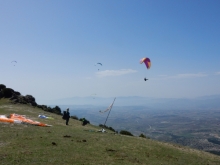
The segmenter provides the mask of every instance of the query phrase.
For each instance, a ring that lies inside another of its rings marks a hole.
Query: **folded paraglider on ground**
[[[39,118],[46,119],[53,119],[55,118],[44,116],[46,115],[38,115]]]
[[[52,125],[45,124],[37,121],[34,121],[28,118],[24,115],[14,114],[10,114],[8,118],[6,115],[0,115],[0,122],[10,123],[23,124],[28,124],[32,125],[45,127],[52,126]]]

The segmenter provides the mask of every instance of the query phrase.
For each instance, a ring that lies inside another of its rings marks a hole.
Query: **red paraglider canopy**
[[[142,58],[140,61],[140,65],[141,64],[144,62],[148,70],[149,69],[150,69],[151,66],[151,62],[149,58],[145,57],[146,58]]]

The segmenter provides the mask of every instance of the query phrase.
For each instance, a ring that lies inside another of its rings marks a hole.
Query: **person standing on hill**
[[[66,120],[66,125],[68,125],[69,119],[70,117],[69,108],[67,108],[66,113],[66,118],[65,116]]]

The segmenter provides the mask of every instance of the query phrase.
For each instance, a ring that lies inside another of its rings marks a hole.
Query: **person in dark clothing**
[[[82,126],[84,126],[88,124],[90,124],[90,122],[84,118],[82,118]]]
[[[69,108],[67,108],[66,113],[66,125],[68,125],[69,119],[70,117]]]

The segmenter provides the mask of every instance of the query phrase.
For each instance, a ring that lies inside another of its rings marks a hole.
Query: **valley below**
[[[212,109],[206,110],[202,109],[184,110],[157,110],[142,106],[126,106],[128,107],[120,106],[115,106],[112,110],[107,121],[106,125],[113,128],[117,131],[124,130],[131,132],[133,135],[138,136],[141,134],[143,134],[149,138],[165,142],[173,143],[177,145],[187,146],[215,154],[220,156],[220,110],[216,109]],[[108,112],[104,113],[99,113],[99,110],[102,110],[106,107],[96,106],[72,106],[71,115],[74,115],[80,118],[84,117],[90,121],[94,125],[104,124],[105,121],[108,114]],[[65,106],[59,106],[63,108],[67,106]]]

